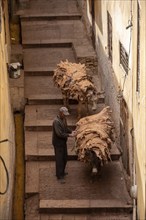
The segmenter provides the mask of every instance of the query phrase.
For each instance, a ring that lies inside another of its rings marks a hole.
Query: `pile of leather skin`
[[[107,106],[99,113],[89,116],[83,118],[78,121],[76,125],[77,125],[76,130],[77,134],[76,139],[76,147],[75,145],[76,152],[80,161],[87,162],[92,162],[93,161],[89,161],[93,157],[89,157],[89,153],[94,153],[94,154],[100,161],[101,165],[105,164],[106,163],[110,160],[111,160],[110,153],[111,146],[114,141],[114,125],[111,116],[111,111],[109,106]]]
[[[58,64],[56,69],[54,71],[53,79],[56,86],[60,88],[61,88],[62,94],[69,98],[71,98],[75,99],[79,101],[86,102],[89,96],[94,93],[94,96],[97,92],[96,93],[96,88],[92,81],[92,79],[87,72],[85,64],[78,63],[74,63],[68,62],[68,60],[64,61],[62,61]]]

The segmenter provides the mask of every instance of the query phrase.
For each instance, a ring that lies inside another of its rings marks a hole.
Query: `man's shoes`
[[[61,178],[62,179],[58,179],[58,180],[61,184],[65,184],[66,183],[65,179]]]

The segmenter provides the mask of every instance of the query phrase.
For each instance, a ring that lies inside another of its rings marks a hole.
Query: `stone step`
[[[84,213],[93,213],[91,212],[98,213],[102,213],[106,211],[106,214],[108,211],[108,213],[116,211],[120,213],[120,212],[129,213],[132,211],[132,206],[130,205],[125,205],[125,204],[120,202],[117,200],[108,200],[104,201],[99,199],[95,200],[82,200],[78,199],[80,200],[40,200],[39,207],[39,211],[42,213]]]
[[[59,108],[63,105],[26,105],[25,110],[25,120],[24,122],[25,130],[34,131],[50,131],[52,128],[52,124],[53,120],[56,116],[58,113]],[[68,123],[68,126],[74,129],[76,124],[78,120],[77,119],[78,114],[77,111],[77,105],[70,105],[70,114],[67,119]],[[105,104],[98,104],[97,106],[96,113],[100,112],[105,106]]]
[[[39,48],[37,47],[42,48],[72,48],[72,43],[70,42],[62,42],[64,41],[60,42],[56,42],[58,41],[54,42],[53,41],[51,42],[52,41],[45,43],[39,42],[41,43],[37,42],[35,44],[35,42],[27,44],[23,44],[23,49],[35,48]]]
[[[42,72],[39,72],[40,75],[35,75],[35,78],[33,75],[29,75],[25,77],[24,81],[25,85],[25,93],[24,91],[25,98],[29,99],[28,100],[28,104],[63,104],[62,96],[60,88],[57,88],[54,84],[53,79],[51,75],[41,75]],[[100,89],[101,91],[101,84],[99,79],[96,75],[93,79],[94,82],[99,91]],[[104,103],[104,94],[100,94],[102,95],[99,95],[98,103]],[[77,104],[77,101],[75,100],[70,100],[70,104]],[[33,73],[36,73],[32,71],[31,73],[35,74]],[[53,70],[52,73],[50,74],[53,74]]]
[[[51,95],[51,97],[50,97],[47,95],[38,95],[28,96],[28,97],[27,100],[28,98],[27,103],[30,105],[47,105],[51,104],[52,105],[56,104],[63,105],[63,101],[61,93],[60,95]],[[101,95],[98,100],[98,104],[103,104],[104,102],[105,97],[102,95]],[[70,99],[69,98],[69,103],[70,105],[74,104],[78,104],[76,100]]]
[[[16,14],[20,15],[21,21],[45,21],[43,20],[47,21],[46,20],[50,21],[55,20],[59,21],[60,20],[79,20],[83,17],[82,16],[80,13],[72,14],[58,13],[60,14],[50,13],[51,14],[46,13],[42,14],[43,13],[29,14],[23,14],[22,10],[20,13],[20,11]]]
[[[50,1],[44,0],[30,0],[32,1],[28,1],[25,8],[22,10],[23,9],[19,9],[17,12],[17,14],[22,15],[35,15],[33,16],[49,15],[47,16],[53,15],[55,16],[59,14],[60,15],[78,15],[79,13],[78,6],[76,0],[69,0],[71,1],[66,0],[62,1],[63,0],[48,0]]]
[[[123,212],[119,211],[112,212],[111,210],[108,211],[100,210],[100,213],[90,212],[91,213],[78,214],[62,213],[58,214],[48,213],[40,213],[38,210],[39,199],[39,195],[37,194],[35,195],[33,195],[25,200],[25,205],[26,209],[25,214],[25,219],[28,220],[50,220],[89,220],[131,220],[132,218],[132,213]],[[33,213],[32,211],[33,209]]]
[[[25,47],[37,47],[37,45],[49,47],[52,47],[57,45],[57,47],[63,47],[63,44],[64,45],[68,46],[72,44],[72,47],[76,58],[80,62],[81,58],[88,59],[90,58],[92,60],[96,57],[95,52],[93,48],[91,40],[87,37],[84,25],[82,21],[73,21],[68,20],[64,21],[31,21],[21,22],[22,24],[22,40]]]
[[[39,176],[40,180],[39,189],[40,196],[39,197],[40,201],[39,208],[40,212],[57,213],[75,213],[77,212],[82,213],[86,213],[94,210],[95,211],[100,212],[100,210],[104,211],[109,210],[116,211],[131,211],[132,206],[130,197],[128,195],[120,162],[114,161],[115,162],[110,162],[102,167],[101,176],[96,178],[92,182],[90,167],[86,164],[79,161],[68,161],[66,170],[70,173],[66,176],[66,184],[60,184],[56,179],[55,174],[55,163],[54,166],[50,162],[50,167],[45,168],[45,167],[39,170]]]
[[[54,85],[54,82],[52,76],[28,76],[24,78],[25,89],[24,93],[25,97],[26,98],[30,100],[47,100],[58,99],[62,99],[62,95],[61,90]]]
[[[86,34],[84,24],[79,20],[80,21],[68,20],[69,19],[62,21],[63,20],[57,21],[50,21],[46,20],[42,21],[21,21],[22,31],[22,38],[23,44],[41,44],[62,43],[70,43],[72,42],[79,45],[84,44],[88,45],[89,41]]]
[[[62,106],[58,105],[59,106],[53,105],[27,105],[25,108],[25,123],[24,121],[25,130],[34,131],[48,131],[52,129],[52,124],[53,120],[56,116],[58,113],[58,109]],[[74,129],[75,125],[77,121],[77,113],[76,106],[71,105],[71,115],[68,116],[68,125],[69,127]]]
[[[40,132],[34,131],[25,131],[25,159],[28,160],[36,160],[40,161],[55,160],[54,151],[54,149],[52,145],[52,131],[48,131],[44,132],[45,131]],[[76,160],[77,158],[77,154],[76,156],[74,145],[75,147],[75,139],[73,138],[68,138],[68,159],[71,160]],[[121,155],[116,145],[113,145],[111,149],[111,158],[114,162],[114,160],[118,160]]]
[[[56,68],[56,66],[50,68],[48,67],[42,67],[41,71],[39,71],[37,67],[32,67],[32,68],[30,67],[28,72],[26,69],[24,73],[25,77],[28,76],[53,76],[54,72],[54,71]],[[93,78],[94,83],[95,81],[99,82],[97,84],[98,88],[100,86],[101,89],[101,82],[100,82],[98,74],[97,73],[93,75],[94,80]]]
[[[37,194],[39,193],[39,187],[41,179],[40,178],[40,170],[43,169],[49,168],[50,170],[55,167],[54,162],[36,161],[26,161],[25,166],[25,196],[26,198]]]
[[[101,200],[103,207],[111,206],[109,201],[117,201],[117,205],[114,207],[131,206],[131,200],[129,195],[127,191],[125,182],[121,166],[119,161],[113,161],[103,166],[101,172],[101,176],[96,178],[92,182],[91,170],[89,165],[79,161],[73,161],[69,160],[67,164],[66,170],[68,174],[65,179],[66,179],[66,183],[61,185],[56,178],[55,173],[55,162],[51,161],[26,161],[26,179],[25,183],[26,193],[28,195],[34,194],[39,192],[40,201],[47,201],[39,207],[42,209],[45,208],[47,212],[49,208],[53,208],[57,205],[59,209],[60,200],[64,201],[67,200],[74,201],[74,207],[72,202],[70,209],[76,207],[76,201],[80,200],[84,201],[95,200],[93,201]],[[47,205],[49,200],[53,202],[54,201],[59,201],[59,203],[51,207],[51,202],[49,207]],[[101,207],[100,203],[95,206]],[[65,206],[65,202],[62,207],[66,207]],[[67,206],[71,203],[67,203],[66,206]]]
[[[88,220],[86,219],[95,220],[131,220],[132,218],[132,214],[126,213],[114,213],[114,214],[110,212],[106,212],[106,215],[104,210],[103,213],[95,214],[96,213],[84,214],[45,214],[43,213],[37,214],[37,217],[32,214],[26,217],[26,220],[49,220],[47,219],[52,220]]]
[[[61,60],[65,60],[67,59],[71,62],[75,62],[75,57],[72,48],[50,48],[44,48],[39,47],[35,48],[28,48],[23,50],[24,60],[24,71],[42,71],[50,69],[52,69],[57,66],[58,62],[59,64]]]
[[[26,160],[30,160],[46,161],[55,160],[54,151],[54,149],[52,145],[52,131],[40,132],[36,132],[26,131],[25,134],[25,158]],[[77,155],[75,153],[73,149],[75,144],[75,139],[73,138],[68,138],[68,158],[69,160],[73,160],[77,159]]]
[[[24,60],[24,71],[29,71],[30,69],[33,70],[33,68],[38,71],[42,71],[42,69],[47,68],[49,69],[52,68],[58,64],[61,60],[65,60],[67,59],[71,62],[75,62],[75,57],[72,48],[51,48],[41,48],[37,47],[39,48],[31,48],[25,49],[23,50]]]
[[[31,195],[35,194],[39,192],[39,162],[26,162],[25,165],[25,194],[27,195]]]
[[[34,71],[25,71],[24,73],[25,77],[30,76],[53,76],[55,67],[54,68],[49,70],[48,68],[46,71],[46,69],[43,71],[44,70],[40,71],[36,71],[38,70]]]
[[[55,105],[53,104],[59,105],[63,105],[63,102],[62,95],[57,95],[57,96],[53,94],[54,95],[50,95],[52,96],[48,98],[48,95],[39,95],[29,96],[27,100],[27,103],[30,105]],[[69,102],[70,105],[75,104],[77,104],[77,101],[72,99],[70,99]],[[103,100],[105,99],[99,99],[99,103],[103,103],[104,102]]]

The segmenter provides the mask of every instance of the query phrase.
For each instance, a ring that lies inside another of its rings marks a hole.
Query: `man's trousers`
[[[64,177],[65,169],[67,162],[67,155],[68,157],[67,150],[67,145],[63,145],[65,146],[54,146],[55,153],[56,167],[56,175],[58,179],[60,179]]]

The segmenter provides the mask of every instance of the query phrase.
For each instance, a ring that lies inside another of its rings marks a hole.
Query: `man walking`
[[[67,141],[68,137],[73,137],[75,136],[75,132],[70,130],[67,125],[66,115],[67,117],[69,114],[68,110],[66,107],[62,107],[59,109],[59,113],[53,122],[53,128],[52,143],[54,147],[56,164],[56,174],[57,178],[60,182],[61,183],[65,183],[64,176],[68,174],[65,172],[65,168],[67,163],[67,155],[68,157],[67,150]]]

